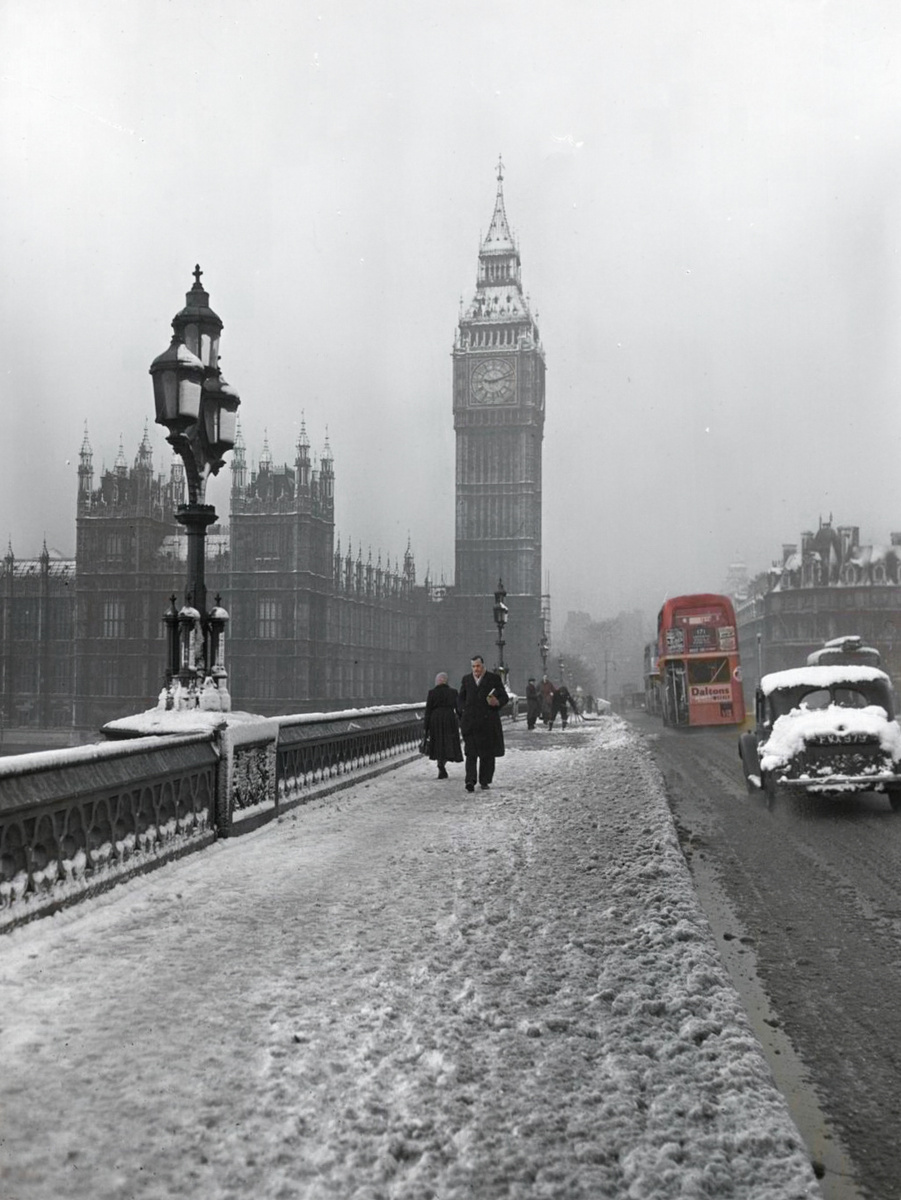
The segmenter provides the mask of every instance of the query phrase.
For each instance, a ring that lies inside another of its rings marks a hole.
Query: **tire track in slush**
[[[770,810],[761,796],[747,794],[737,754],[737,735],[720,731],[666,732],[648,718],[637,718],[664,775],[682,846],[721,950],[800,1131],[823,1172],[821,1187],[827,1200],[864,1196],[879,1200],[901,1196],[897,1090],[901,1025],[895,1001],[901,981],[901,922],[892,877],[900,878],[901,826],[881,796],[858,797],[830,805],[782,796]]]

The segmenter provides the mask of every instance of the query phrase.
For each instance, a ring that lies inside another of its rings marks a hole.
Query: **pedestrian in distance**
[[[555,689],[552,705],[550,720],[548,728],[552,730],[558,714],[561,718],[561,728],[566,730],[570,708],[578,716],[578,710],[574,699],[564,683]]]
[[[527,684],[526,695],[526,707],[527,726],[528,730],[533,730],[538,720],[541,705],[540,694],[534,677],[530,677]]]
[[[540,688],[541,720],[548,728],[550,724],[553,705],[553,699],[556,689],[546,673],[542,677]]]
[[[482,655],[474,655],[471,660],[471,673],[463,677],[459,691],[458,708],[465,755],[465,784],[467,792],[473,792],[477,780],[483,790],[487,790],[493,781],[496,759],[505,753],[500,711],[509,701],[501,676],[497,673],[486,671]]]
[[[458,717],[458,692],[448,685],[448,674],[440,671],[435,678],[435,685],[427,694],[424,718],[424,735],[428,740],[428,758],[438,764],[438,779],[447,779],[446,762],[463,762]]]

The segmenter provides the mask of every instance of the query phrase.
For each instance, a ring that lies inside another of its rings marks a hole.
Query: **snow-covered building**
[[[853,634],[880,651],[885,668],[895,680],[901,680],[901,532],[893,532],[886,543],[861,544],[859,526],[834,524],[831,519],[820,522],[817,530],[802,532],[800,542],[783,544],[781,557],[749,583],[745,596],[735,596],[735,602],[746,695],[752,695],[760,674],[804,665],[808,654],[830,639]]]

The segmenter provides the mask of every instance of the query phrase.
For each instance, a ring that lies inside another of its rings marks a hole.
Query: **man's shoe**
[[[476,785],[467,783],[465,786],[466,787],[466,791],[470,793],[474,792],[474,788],[475,786]]]
[[[481,790],[488,790],[490,789],[490,785],[488,784],[481,784],[480,786]]]
[[[443,769],[439,770],[437,778],[440,779],[448,779],[448,773]]]

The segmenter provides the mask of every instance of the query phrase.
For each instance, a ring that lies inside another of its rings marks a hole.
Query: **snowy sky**
[[[521,244],[524,285],[538,314],[549,366],[544,464],[544,561],[560,625],[571,607],[602,617],[636,605],[653,613],[666,592],[718,589],[735,557],[757,571],[821,517],[860,526],[864,538],[884,541],[901,523],[894,484],[901,420],[901,156],[901,7],[889,0],[735,0],[564,0],[548,5],[339,1],[312,6],[279,0],[7,0],[0,8],[0,354],[6,453],[0,486],[0,533],[22,557],[49,546],[72,554],[77,457],[86,420],[98,468],[112,465],[121,437],[130,462],[153,407],[148,365],[165,346],[197,261],[224,329],[222,370],[242,396],[241,419],[250,459],[258,459],[265,431],[277,462],[291,457],[302,414],[317,453],[328,435],[335,456],[338,535],[395,557],[410,538],[421,577],[453,573],[454,475],[450,353],[461,300],[472,298],[479,242],[492,214],[498,153],[504,154],[507,212]],[[158,469],[169,466],[161,429],[151,426]],[[209,497],[225,512],[226,491],[218,484]]]

